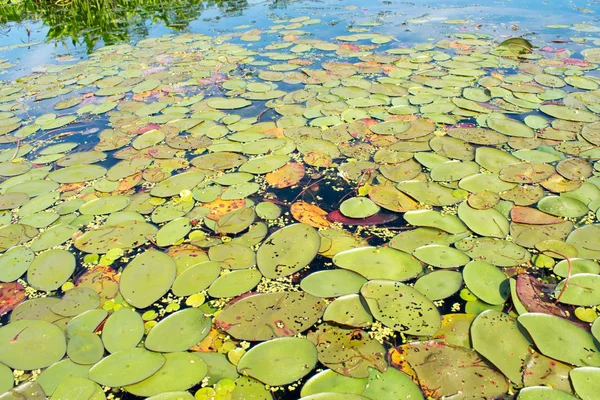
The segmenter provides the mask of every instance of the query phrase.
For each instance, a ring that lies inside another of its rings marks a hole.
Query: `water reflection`
[[[108,44],[140,39],[149,36],[148,22],[153,23],[159,22],[174,31],[187,31],[190,22],[199,19],[203,11],[214,6],[219,8],[221,15],[238,15],[249,6],[247,0],[181,0],[176,2],[165,0],[60,0],[56,1],[42,0],[0,0],[0,24],[19,23],[30,20],[39,20],[49,28],[45,40],[85,46],[88,52],[92,51],[98,41]]]

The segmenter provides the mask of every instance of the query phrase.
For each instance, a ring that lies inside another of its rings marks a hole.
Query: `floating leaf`
[[[64,355],[66,351],[66,342],[64,334],[60,328],[55,325],[45,321],[39,320],[22,320],[13,322],[0,328],[0,361],[13,369],[28,370],[33,370],[47,367],[61,359]],[[35,348],[37,351],[30,351]]]
[[[519,316],[518,321],[525,328],[532,338],[536,346],[542,354],[560,361],[563,361],[576,366],[600,366],[600,354],[595,346],[593,338],[588,332],[564,319],[553,315],[537,313],[527,313]],[[554,333],[548,336],[548,332]]]
[[[382,371],[387,370],[387,363],[385,359],[385,349],[380,343],[373,339],[364,331],[351,329],[343,329],[332,325],[321,324],[315,332],[310,332],[307,337],[316,347],[318,354],[318,360],[327,367],[343,375],[358,378],[367,378],[369,375],[369,367]]]
[[[473,349],[483,356],[495,366],[514,383],[520,384],[522,380],[521,372],[524,364],[530,352],[530,344],[526,338],[519,330],[516,320],[506,314],[492,310],[487,310],[478,315],[473,322],[471,326],[471,339],[473,343]]]
[[[375,247],[361,247],[338,253],[333,259],[334,264],[341,268],[356,272],[361,275],[370,280],[377,279],[385,279],[395,281],[406,281],[418,275],[422,270],[422,266],[415,258],[408,254],[401,251],[390,248],[383,247],[379,248]]]
[[[289,384],[301,378],[309,373],[315,367],[317,360],[317,351],[314,345],[306,339],[298,338],[277,338],[262,343],[254,347],[245,354],[239,362],[237,367],[239,372],[257,379],[266,384],[274,386]]]
[[[151,352],[143,348],[134,348],[126,350],[119,351],[104,358],[90,369],[89,374],[90,379],[102,385],[113,387],[117,387],[124,386],[139,382],[151,376],[155,373],[165,364],[166,360],[160,353]]]
[[[163,393],[186,390],[196,385],[206,376],[208,369],[206,363],[194,354],[185,352],[178,352],[174,353],[165,354],[165,364],[153,375],[137,383],[130,385],[124,387],[124,390],[137,396],[154,396]]]
[[[135,257],[127,266],[123,272],[120,281],[120,292],[128,303],[138,308],[144,308],[149,306],[165,294],[170,288],[175,278],[176,266],[172,258],[166,254],[159,251],[149,250]]]
[[[320,245],[320,237],[315,229],[306,224],[292,224],[277,231],[268,237],[257,251],[257,264],[260,271],[264,276],[271,279],[289,275],[301,269],[311,262],[318,252]]]
[[[362,285],[361,294],[366,300],[370,310],[374,317],[385,325],[397,331],[419,336],[429,336],[438,331],[441,325],[441,317],[435,305],[423,295],[411,287],[398,282],[377,280],[372,280]]]
[[[325,306],[324,300],[302,292],[285,292],[281,293],[271,293],[257,294],[245,297],[225,308],[218,316],[215,325],[224,330],[237,339],[257,341],[271,339],[284,336],[292,336],[309,328],[322,316]],[[302,314],[302,318],[296,317]]]
[[[412,375],[418,382],[425,394],[435,397],[453,396],[457,393],[466,393],[483,398],[494,398],[503,395],[508,388],[508,383],[502,374],[488,367],[474,350],[442,343],[437,341],[425,341],[405,344],[390,351],[390,363],[395,367]]]

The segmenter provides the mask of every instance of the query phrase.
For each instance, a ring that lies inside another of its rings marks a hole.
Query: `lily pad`
[[[203,311],[197,308],[188,308],[172,314],[159,322],[150,332],[147,336],[144,344],[147,349],[159,352],[174,352],[187,350],[198,343],[207,336],[210,329],[211,323],[210,319],[206,318]]]
[[[23,275],[27,270],[34,259],[36,255],[28,247],[20,246],[9,248],[0,258],[0,281],[5,282],[13,282]]]
[[[595,347],[593,336],[581,328],[562,318],[553,315],[538,313],[527,313],[519,316],[518,321],[527,331],[541,353],[554,359],[578,366],[600,366],[600,351]],[[549,336],[548,332],[554,333]]]
[[[313,369],[317,362],[317,351],[314,345],[306,339],[298,338],[277,338],[261,343],[247,352],[240,360],[237,366],[239,372],[254,378],[268,385],[277,386],[291,383],[305,376]]]
[[[410,286],[394,281],[372,280],[362,285],[361,294],[366,300],[370,310],[374,317],[385,325],[397,331],[418,336],[430,336],[437,332],[441,326],[441,318],[437,308],[429,299]]]
[[[470,257],[465,254],[460,250],[446,246],[435,244],[422,246],[414,250],[412,254],[420,261],[438,268],[454,268],[465,265],[470,261]]]
[[[333,261],[336,266],[355,272],[363,276],[368,280],[379,279],[384,279],[394,281],[405,281],[415,277],[422,271],[422,267],[419,261],[410,255],[402,251],[391,248],[381,247],[361,247],[341,252],[333,257]]]
[[[128,385],[139,382],[153,375],[165,364],[166,360],[162,354],[151,352],[143,348],[133,348],[127,350],[119,351],[104,358],[90,369],[89,374],[90,379],[102,385],[113,387],[119,387]]]
[[[102,329],[102,340],[106,350],[112,353],[136,347],[141,340],[144,334],[144,324],[141,316],[135,311],[128,308],[121,308],[107,319]]]
[[[219,276],[221,271],[221,267],[219,263],[214,261],[206,261],[194,265],[181,273],[177,277],[173,283],[172,292],[177,296],[188,296],[202,291],[209,287]]]
[[[74,241],[75,248],[87,253],[105,253],[112,249],[118,248],[123,250],[138,247],[144,244],[148,239],[156,234],[157,228],[153,225],[145,222],[135,221],[128,221],[110,225],[106,225],[96,229],[88,231]]]
[[[316,272],[303,279],[300,283],[300,287],[306,292],[314,296],[319,297],[331,298],[354,293],[358,293],[363,284],[368,281],[360,275],[351,271],[343,270],[328,270]]]
[[[63,331],[57,326],[51,323],[40,320],[21,320],[14,321],[0,328],[0,362],[13,369],[28,370],[33,370],[47,367],[56,362],[62,359],[66,351],[66,341]],[[36,351],[31,351],[31,349],[36,349]]]
[[[305,224],[292,224],[277,231],[268,237],[260,247],[257,252],[257,264],[260,271],[264,276],[271,279],[289,275],[300,270],[310,263],[318,253],[321,240],[319,235],[316,230],[309,225]]]
[[[257,341],[266,340],[284,336],[291,336],[304,331],[314,324],[322,315],[325,308],[325,302],[321,299],[302,292],[285,292],[281,293],[268,293],[251,295],[229,305],[218,315],[215,322],[216,326],[221,328],[237,339]],[[298,319],[296,315],[302,315],[302,318]]]
[[[149,306],[165,294],[171,287],[175,279],[176,269],[175,261],[168,255],[159,251],[151,250],[147,250],[134,258],[123,271],[120,281],[119,290],[127,302],[137,308],[144,308]]]
[[[500,270],[491,264],[481,261],[472,261],[465,266],[463,270],[463,278],[465,283],[469,290],[479,298],[487,303],[497,305],[502,304],[508,299],[510,291],[509,282],[505,274]]]
[[[600,389],[600,386],[598,378],[600,378],[600,368],[588,367],[581,367],[571,370],[570,374],[569,374],[575,390],[578,396],[585,400],[592,400],[597,394]]]
[[[27,272],[27,279],[30,285],[38,290],[51,291],[58,289],[64,283],[68,280],[75,270],[76,260],[72,253],[61,249],[53,249],[40,254],[33,260]]]
[[[343,201],[340,206],[340,210],[343,215],[347,217],[354,218],[366,218],[374,215],[379,212],[380,208],[373,201],[368,198],[362,197],[354,197]]]
[[[374,368],[380,371],[385,371],[387,368],[387,362],[385,359],[385,350],[383,346],[374,339],[370,338],[366,332],[354,329],[345,329],[326,324],[321,324],[315,332],[310,332],[307,337],[315,346],[317,350],[319,362],[339,373],[348,376],[359,378],[367,378],[369,375],[369,368]]]
[[[143,396],[145,397],[158,395],[162,393],[187,390],[200,382],[206,376],[208,369],[206,363],[194,354],[185,352],[177,352],[164,355],[166,362],[155,374],[137,383],[130,385],[124,387],[124,390],[137,396]]]
[[[407,343],[390,351],[390,363],[395,367],[410,374],[419,384],[424,393],[433,397],[453,396],[457,393],[466,393],[483,398],[494,398],[503,395],[508,388],[508,383],[503,375],[486,365],[474,350],[458,346],[451,345],[432,340],[428,341]]]
[[[471,326],[471,339],[473,343],[473,348],[493,364],[514,383],[519,384],[522,382],[522,369],[525,362],[530,353],[530,344],[526,337],[520,332],[516,320],[506,314],[493,310],[486,310],[476,317]]]
[[[445,271],[434,271],[419,278],[415,284],[414,288],[431,300],[434,301],[447,298],[459,291],[463,284],[462,275],[456,271]]]

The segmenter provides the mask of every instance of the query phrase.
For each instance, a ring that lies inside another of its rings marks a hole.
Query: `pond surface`
[[[307,1],[223,2],[115,0],[52,2],[0,0],[0,394],[0,398],[105,399],[426,399],[595,399],[600,389],[600,73],[600,6],[590,1],[405,2]]]

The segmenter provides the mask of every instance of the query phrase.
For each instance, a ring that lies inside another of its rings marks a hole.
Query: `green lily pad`
[[[76,287],[69,290],[64,294],[59,303],[51,306],[51,310],[56,314],[68,317],[72,317],[80,314],[86,311],[100,307],[100,297],[97,292],[90,288],[86,287]]]
[[[265,174],[272,171],[282,167],[290,161],[290,157],[286,155],[276,155],[270,155],[254,158],[248,161],[239,167],[239,172],[245,172],[253,174]]]
[[[254,222],[256,215],[254,207],[245,207],[229,212],[221,217],[219,219],[215,225],[214,230],[218,233],[224,233],[233,234],[238,233],[246,229]]]
[[[254,378],[268,385],[277,386],[291,383],[305,376],[313,369],[317,362],[317,351],[313,343],[306,339],[291,337],[293,338],[279,338],[270,340],[259,344],[248,351],[240,360],[237,366],[239,372]]]
[[[81,331],[72,335],[69,339],[67,347],[67,356],[73,361],[79,364],[93,364],[99,361],[104,356],[104,347],[102,341],[99,336],[94,333]]]
[[[170,315],[161,321],[148,333],[144,344],[147,349],[159,352],[175,352],[187,350],[198,343],[207,336],[211,326],[211,320],[205,317],[203,311],[198,308],[188,308]]]
[[[156,235],[156,244],[163,247],[172,245],[176,243],[185,237],[191,231],[192,227],[189,218],[181,217],[182,218],[177,218],[169,222],[160,228]]]
[[[0,250],[5,251],[14,246],[27,242],[38,234],[38,229],[26,225],[18,224],[10,224],[0,227]]]
[[[215,109],[224,110],[230,110],[243,108],[248,106],[252,104],[252,102],[244,99],[238,98],[212,98],[207,101],[207,105]]]
[[[21,320],[14,321],[0,328],[0,362],[13,369],[28,370],[33,370],[47,367],[56,362],[62,359],[66,351],[66,341],[63,331],[57,326],[51,323],[40,320]]]
[[[571,393],[573,392],[569,378],[569,374],[573,367],[555,360],[547,357],[537,352],[533,352],[528,358],[523,373],[523,383],[526,387],[539,385],[550,386],[556,389]]]
[[[121,308],[110,316],[106,321],[102,329],[102,339],[104,346],[108,352],[113,353],[135,347],[139,344],[144,334],[144,324],[141,316],[135,311],[128,308]]]
[[[169,197],[179,195],[184,190],[193,190],[204,178],[204,173],[195,171],[175,175],[160,182],[151,189],[150,195],[157,197]]]
[[[509,232],[509,222],[500,212],[494,209],[478,210],[470,207],[465,201],[458,206],[458,216],[470,230],[482,236],[491,237],[503,238],[507,236]]]
[[[53,249],[40,254],[33,260],[27,272],[27,280],[32,287],[39,290],[48,291],[52,291],[57,289],[71,277],[75,269],[76,261],[72,253],[68,251],[60,249]]]
[[[519,330],[516,320],[508,315],[494,310],[486,310],[476,317],[471,326],[471,339],[475,350],[482,355],[495,366],[514,383],[519,384],[522,382],[522,369],[525,362],[530,353],[530,343],[526,338]]]
[[[12,191],[5,194],[0,195],[0,210],[9,210],[13,209],[18,208],[24,204],[29,200],[29,195],[23,192],[12,192]]]
[[[481,261],[472,261],[463,268],[463,279],[468,289],[479,298],[489,304],[498,305],[502,304],[508,299],[510,291],[509,281],[505,274],[496,267],[488,263]]]
[[[103,177],[107,172],[106,168],[96,165],[76,165],[70,166],[51,172],[47,177],[60,184],[70,183],[87,182]]]
[[[361,294],[366,300],[371,312],[376,319],[385,325],[397,331],[416,336],[430,336],[437,332],[441,326],[441,318],[436,306],[429,299],[413,288],[398,282],[379,280],[372,280],[362,285]]]
[[[241,340],[250,340],[254,341],[267,340],[283,336],[291,336],[304,331],[314,324],[323,314],[325,307],[325,302],[321,299],[302,292],[282,292],[280,293],[271,293],[257,294],[245,297],[236,302],[229,304],[216,318],[215,325],[224,330],[232,336]],[[297,316],[302,314],[303,318],[298,320]]]
[[[214,261],[206,261],[197,264],[183,271],[175,280],[172,288],[173,294],[180,297],[184,296],[188,296],[202,291],[209,287],[219,276],[221,271],[221,267],[219,263]]]
[[[175,279],[176,269],[175,261],[168,255],[159,251],[151,250],[147,250],[134,258],[123,271],[120,280],[119,290],[127,302],[137,308],[144,308],[149,306],[162,297],[171,287]]]
[[[258,268],[265,277],[272,279],[289,275],[298,271],[310,263],[318,253],[320,246],[321,239],[317,231],[309,225],[305,224],[292,224],[281,229],[269,236],[259,248],[256,255]]]
[[[354,327],[365,327],[371,324],[373,320],[373,318],[365,302],[359,294],[350,294],[349,295],[341,296],[337,298],[327,306],[323,315],[323,320],[333,322],[342,325]]]
[[[593,400],[600,389],[600,368],[588,367],[581,367],[571,370],[569,375],[574,388],[578,396],[585,400]]]
[[[228,273],[219,277],[212,283],[208,289],[208,293],[211,297],[218,298],[229,298],[238,296],[251,290],[258,285],[262,278],[262,274],[256,269],[249,269],[245,270],[239,270]]]
[[[519,400],[574,400],[577,398],[565,392],[559,390],[544,386],[534,386],[521,389],[517,398]]]
[[[90,332],[94,332],[101,324],[106,318],[109,314],[103,309],[92,309],[84,312],[69,320],[69,321],[65,329],[65,334],[69,337],[75,333],[81,331]]]
[[[309,378],[303,386],[300,393],[301,397],[323,393],[361,394],[364,390],[367,384],[367,379],[350,377],[338,373],[330,369],[326,369]]]
[[[470,257],[465,254],[460,250],[446,246],[435,244],[422,246],[414,250],[412,254],[422,262],[440,268],[454,268],[465,265],[470,261]]]
[[[314,296],[327,298],[336,297],[348,294],[358,293],[363,284],[368,281],[360,275],[354,272],[346,270],[338,270],[331,270],[319,271],[309,275],[300,282],[300,287],[306,292]]]
[[[487,366],[474,350],[433,340],[408,343],[396,348],[392,349],[389,355],[390,363],[395,367],[404,371],[412,371],[413,376],[418,382],[422,390],[438,398],[454,396],[458,393],[467,393],[471,395],[487,399],[502,397],[508,389],[508,382],[502,374]]]
[[[571,107],[556,105],[542,105],[539,110],[544,113],[553,117],[569,121],[584,122],[595,122],[599,120],[598,116],[591,112],[584,110],[571,108]]]
[[[93,397],[96,392],[101,393],[99,396],[103,396],[104,393],[98,384],[86,378],[80,377],[70,377],[61,382],[50,399],[55,400],[63,399],[66,400],[76,400],[82,398],[94,399],[97,397]],[[104,397],[98,397],[101,398],[106,398]]]
[[[393,368],[388,368],[387,371],[383,372],[372,369],[370,372],[366,389],[362,394],[368,398],[385,400],[406,399],[414,399],[416,400],[425,399],[421,390],[413,381],[409,376],[404,373]]]
[[[562,318],[553,315],[538,313],[527,313],[519,316],[518,321],[527,331],[541,353],[554,359],[578,366],[600,366],[600,351],[595,347],[593,336],[581,328]],[[552,331],[552,335],[547,333]]]
[[[403,281],[408,280],[418,275],[422,270],[421,264],[412,256],[404,252],[395,249],[383,247],[379,248],[375,247],[360,247],[353,249],[341,252],[334,256],[333,261],[336,266],[355,272],[370,280],[375,279],[386,279],[396,281]]]
[[[30,248],[22,246],[16,246],[7,250],[0,258],[0,281],[5,282],[12,282],[16,280],[24,274],[36,256]]]
[[[380,211],[380,207],[376,205],[373,201],[368,198],[364,197],[354,197],[343,201],[340,207],[340,212],[345,216],[351,218],[366,218],[376,214]]]
[[[588,259],[594,259],[592,260],[600,259],[600,242],[598,238],[600,234],[600,225],[585,225],[570,232],[565,242],[572,245],[578,250],[578,257]]]
[[[397,189],[405,193],[416,200],[420,202],[434,206],[447,206],[455,204],[462,200],[452,195],[452,189],[446,188],[435,182],[421,181],[413,180],[415,181],[405,181],[397,184]]]
[[[149,400],[195,400],[195,397],[193,395],[186,391],[177,391],[173,392],[167,392],[163,393],[153,396],[146,398]]]
[[[251,182],[246,182],[240,184],[234,185],[227,188],[221,195],[221,199],[226,200],[233,200],[244,199],[255,193],[259,191],[260,187],[259,183]]]
[[[260,219],[267,220],[274,220],[278,218],[281,214],[281,208],[277,205],[271,202],[262,202],[257,205],[255,210]]]
[[[546,196],[538,202],[538,208],[546,213],[560,217],[574,218],[581,217],[587,214],[588,208],[585,204],[573,198],[558,196]]]
[[[82,205],[79,209],[80,213],[86,215],[98,215],[111,214],[115,212],[119,211],[125,208],[130,202],[130,197],[118,195],[116,196],[101,197],[90,201]]]
[[[131,221],[124,222],[112,225],[106,225],[96,229],[88,231],[74,241],[75,248],[87,253],[98,253],[103,254],[114,248],[127,249],[138,247],[144,244],[148,239],[156,234],[157,228],[153,225],[145,222]]]
[[[385,371],[387,368],[387,362],[385,358],[385,350],[382,344],[370,337],[366,332],[356,329],[346,329],[327,324],[323,324],[318,326],[316,331],[309,333],[307,337],[316,347],[318,354],[318,360],[327,367],[341,374],[357,378],[367,378],[369,375],[369,368],[374,368],[380,371]]]
[[[121,387],[139,382],[153,375],[165,364],[166,360],[162,354],[151,352],[143,348],[133,348],[114,353],[104,358],[90,369],[89,374],[90,379],[102,385],[113,387]]]
[[[415,211],[410,211],[404,214],[405,220],[410,224],[421,227],[420,226],[440,229],[451,234],[459,234],[467,231],[467,228],[459,218],[454,215],[444,215],[438,212],[431,210],[417,210]]]
[[[60,383],[66,379],[72,377],[87,378],[90,367],[89,365],[83,365],[77,364],[67,358],[65,358],[47,368],[41,373],[36,381],[43,389],[44,393],[48,396],[52,395]]]
[[[254,251],[249,247],[241,244],[233,243],[223,243],[209,248],[208,255],[210,260],[219,262],[225,268],[234,270],[250,268],[256,265],[256,256]]]
[[[419,278],[415,284],[414,288],[431,300],[434,301],[444,299],[451,296],[461,289],[463,282],[461,273],[456,271],[441,271],[434,271]]]
[[[554,267],[553,272],[557,275],[563,277],[567,277],[569,268],[569,261],[571,265],[571,274],[575,275],[576,274],[586,273],[589,274],[600,274],[600,265],[596,261],[580,258],[571,258],[570,261],[564,260],[557,263]]]
[[[8,161],[0,163],[0,176],[9,177],[21,175],[27,172],[32,168],[32,164],[30,162],[22,160],[20,161],[14,160],[16,161]]]
[[[185,352],[177,352],[164,355],[166,362],[155,374],[137,383],[130,385],[124,387],[124,390],[137,396],[154,396],[166,392],[181,391],[186,390],[196,385],[206,376],[208,369],[206,363],[194,354]]]
[[[600,275],[588,273],[578,273],[570,276],[568,284],[561,296],[559,302],[566,304],[570,304],[580,306],[595,306],[600,304]],[[561,281],[556,288],[556,292],[560,293],[565,285],[565,281]]]

